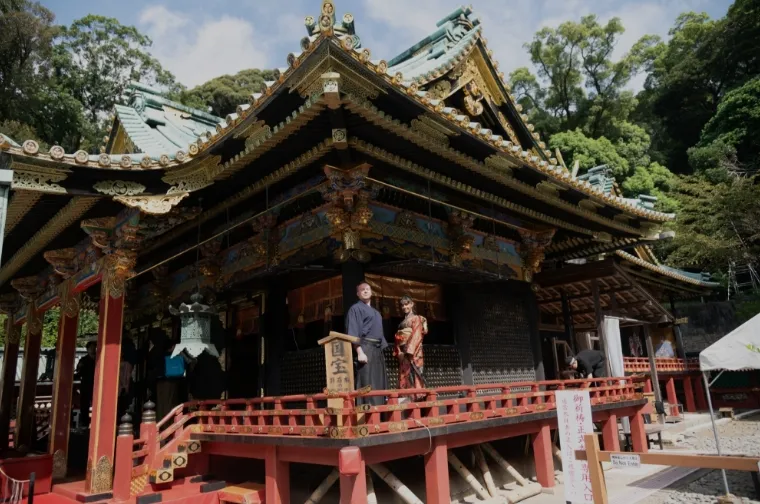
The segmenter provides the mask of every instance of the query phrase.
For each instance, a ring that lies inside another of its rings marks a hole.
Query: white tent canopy
[[[760,369],[760,313],[704,350],[699,354],[701,371],[737,371],[753,369]]]

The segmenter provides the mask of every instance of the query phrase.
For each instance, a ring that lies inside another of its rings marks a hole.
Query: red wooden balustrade
[[[554,393],[557,389],[589,387],[592,405],[603,404],[634,399],[644,382],[639,378],[628,378],[553,381],[445,387],[436,389],[417,389],[374,391],[364,394],[356,391],[331,395],[322,394],[223,400],[191,401],[178,406],[158,423],[158,437],[162,445],[182,439],[189,427],[194,432],[313,437],[353,438],[448,424],[527,414],[556,409]],[[357,398],[381,396],[388,398],[383,406],[356,405]],[[327,398],[343,398],[343,406],[339,408],[326,407]],[[422,401],[407,401],[410,397],[419,394],[426,398]]]
[[[665,373],[686,373],[699,372],[699,358],[678,359],[680,358],[655,358],[655,364],[658,372]],[[648,373],[650,369],[649,359],[645,357],[644,358],[634,357],[624,357],[624,371],[630,373]]]

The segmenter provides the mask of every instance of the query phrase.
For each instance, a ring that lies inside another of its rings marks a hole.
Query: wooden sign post
[[[325,353],[326,377],[327,388],[329,392],[349,392],[354,390],[354,379],[352,349],[352,344],[358,343],[359,339],[355,337],[340,333],[331,331],[328,336],[317,342],[324,347]],[[339,398],[328,399],[328,407],[335,408],[339,408],[343,407],[343,400]]]

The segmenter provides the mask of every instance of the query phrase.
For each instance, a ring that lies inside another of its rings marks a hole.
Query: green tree
[[[106,117],[121,98],[129,82],[135,80],[151,85],[162,87],[172,92],[179,92],[182,88],[171,73],[165,70],[148,51],[152,43],[151,39],[132,26],[124,26],[115,19],[96,15],[89,15],[75,21],[68,27],[63,28],[57,40],[54,62],[60,86],[65,89],[82,105],[84,114],[91,127],[86,133],[85,147],[93,151],[100,144],[107,125]]]
[[[238,105],[248,103],[251,94],[263,91],[265,81],[274,79],[274,72],[270,70],[249,69],[241,71],[234,75],[224,75],[213,79],[190,90],[173,93],[172,98],[186,105],[209,112],[220,117],[224,117],[228,114],[235,112]]]
[[[50,348],[56,346],[60,316],[60,311],[59,307],[53,307],[45,312],[43,321],[42,348]],[[77,335],[78,339],[77,346],[84,347],[84,337],[97,334],[98,326],[98,315],[94,310],[82,309],[79,315]],[[7,315],[0,314],[0,347],[4,347],[6,335],[6,325]],[[25,324],[22,329],[21,342],[21,346],[25,342],[26,332]]]
[[[616,62],[611,59],[619,36],[625,31],[619,18],[613,18],[605,25],[600,24],[594,14],[582,18],[580,22],[564,22],[558,28],[546,27],[537,32],[532,42],[526,45],[532,62],[537,69],[539,80],[526,68],[519,68],[510,74],[511,84],[518,100],[528,112],[535,123],[547,135],[562,131],[581,129],[584,134],[592,138],[606,136],[613,141],[617,123],[626,120],[636,104],[633,94],[623,89],[635,74],[649,65],[659,41],[656,37],[648,36],[638,41],[626,55]]]
[[[730,147],[735,153],[737,168],[743,172],[753,173],[760,168],[760,77],[756,77],[739,87],[727,93],[720,102],[714,115],[704,127],[698,147],[703,148],[717,145]]]
[[[679,210],[673,227],[676,232],[674,240],[659,247],[666,255],[669,263],[681,267],[697,265],[713,272],[726,271],[731,260],[741,263],[757,262],[760,257],[760,231],[757,225],[760,220],[760,187],[753,178],[729,177],[723,182],[715,183],[702,176],[693,175],[677,178],[672,196],[678,200]]]

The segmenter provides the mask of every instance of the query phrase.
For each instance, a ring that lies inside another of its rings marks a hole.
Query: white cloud
[[[181,83],[191,87],[223,74],[235,73],[242,69],[258,67],[267,67],[269,63],[267,47],[260,42],[265,37],[256,37],[256,30],[250,22],[241,18],[226,15],[213,19],[205,19],[198,21],[159,5],[143,9],[139,18],[139,25],[154,41],[152,52],[165,68],[171,71]],[[182,26],[181,31],[175,28]]]

